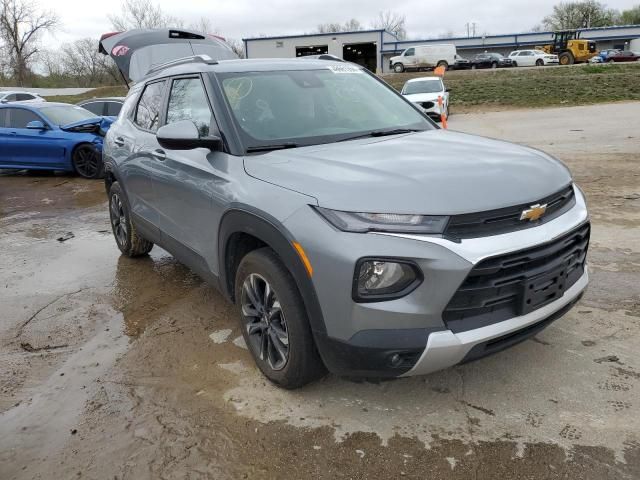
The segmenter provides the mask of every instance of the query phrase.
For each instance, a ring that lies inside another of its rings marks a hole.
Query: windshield
[[[54,106],[41,108],[40,111],[51,123],[62,126],[91,118],[96,118],[95,114],[81,107],[72,105],[64,106]]]
[[[434,80],[427,80],[419,81],[407,82],[403,88],[402,93],[406,95],[414,94],[431,93],[435,93],[442,92],[443,88],[442,82],[439,78]]]
[[[239,127],[243,141],[248,147],[281,144],[288,141],[298,145],[306,145],[335,142],[373,131],[397,129],[401,128],[423,130],[434,129],[433,125],[419,112],[388,87],[360,69],[348,65],[332,66],[328,68],[314,70],[225,73],[217,74],[234,120]]]

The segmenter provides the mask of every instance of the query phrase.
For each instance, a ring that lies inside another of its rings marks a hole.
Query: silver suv
[[[242,333],[256,364],[268,379],[287,389],[302,386],[329,371],[345,376],[394,377],[424,374],[502,350],[535,334],[568,311],[578,300],[589,282],[585,264],[590,228],[584,197],[563,163],[540,151],[500,141],[439,129],[428,117],[381,80],[357,65],[327,59],[216,60],[198,56],[159,67],[132,87],[120,115],[106,136],[104,152],[111,221],[116,242],[122,253],[132,257],[146,255],[156,243],[221,290],[237,307]]]

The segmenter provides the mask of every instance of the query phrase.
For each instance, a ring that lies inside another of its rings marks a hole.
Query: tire
[[[72,163],[74,171],[81,177],[89,179],[98,179],[104,177],[104,167],[100,152],[91,144],[87,143],[76,145],[72,153]]]
[[[475,64],[471,66],[471,70],[476,70],[477,68],[477,67]]]
[[[575,60],[572,53],[568,52],[564,52],[559,55],[559,64],[562,65],[573,65]]]
[[[449,65],[448,62],[444,61],[440,61],[437,63],[437,67],[444,67],[445,71],[449,69]]]
[[[611,59],[606,62],[608,63],[615,63],[615,60]]]
[[[544,66],[544,61],[541,59],[537,59],[535,65],[538,67]]]
[[[513,61],[512,64],[513,67],[518,67],[518,66],[517,62]]]
[[[396,63],[393,67],[394,72],[397,73],[403,73],[405,69],[403,64],[401,63]]]
[[[118,247],[123,254],[129,257],[137,257],[145,255],[149,253],[155,244],[145,239],[137,232],[135,227],[131,221],[130,208],[126,199],[118,182],[114,182],[109,189],[109,205],[110,221],[114,238]]]
[[[498,63],[496,62],[492,62],[491,67],[493,69],[497,69],[498,67]]]
[[[243,337],[259,369],[270,381],[279,386],[288,389],[298,388],[318,379],[327,374],[316,348],[303,301],[294,279],[273,250],[269,248],[260,248],[249,253],[241,260],[235,277],[235,298],[238,309]]]

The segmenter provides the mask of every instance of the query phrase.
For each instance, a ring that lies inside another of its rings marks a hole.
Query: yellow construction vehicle
[[[581,63],[586,62],[597,54],[596,45],[594,40],[580,39],[580,31],[576,30],[567,30],[554,32],[553,37],[553,43],[538,48],[549,54],[553,54],[558,55],[560,65],[570,65],[576,63]]]

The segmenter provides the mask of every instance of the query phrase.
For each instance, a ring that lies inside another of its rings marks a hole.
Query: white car
[[[445,87],[444,83],[440,77],[421,77],[408,80],[403,87],[401,93],[405,98],[418,106],[428,115],[432,118],[439,121],[443,112],[449,117],[449,89]],[[442,97],[442,110],[438,103],[438,97]]]
[[[30,92],[22,91],[0,91],[0,103],[28,103],[45,102],[46,100],[38,94]]]
[[[557,55],[547,53],[541,50],[533,49],[531,50],[517,50],[510,53],[508,58],[510,58],[514,67],[519,66],[533,66],[556,65],[560,63]]]

